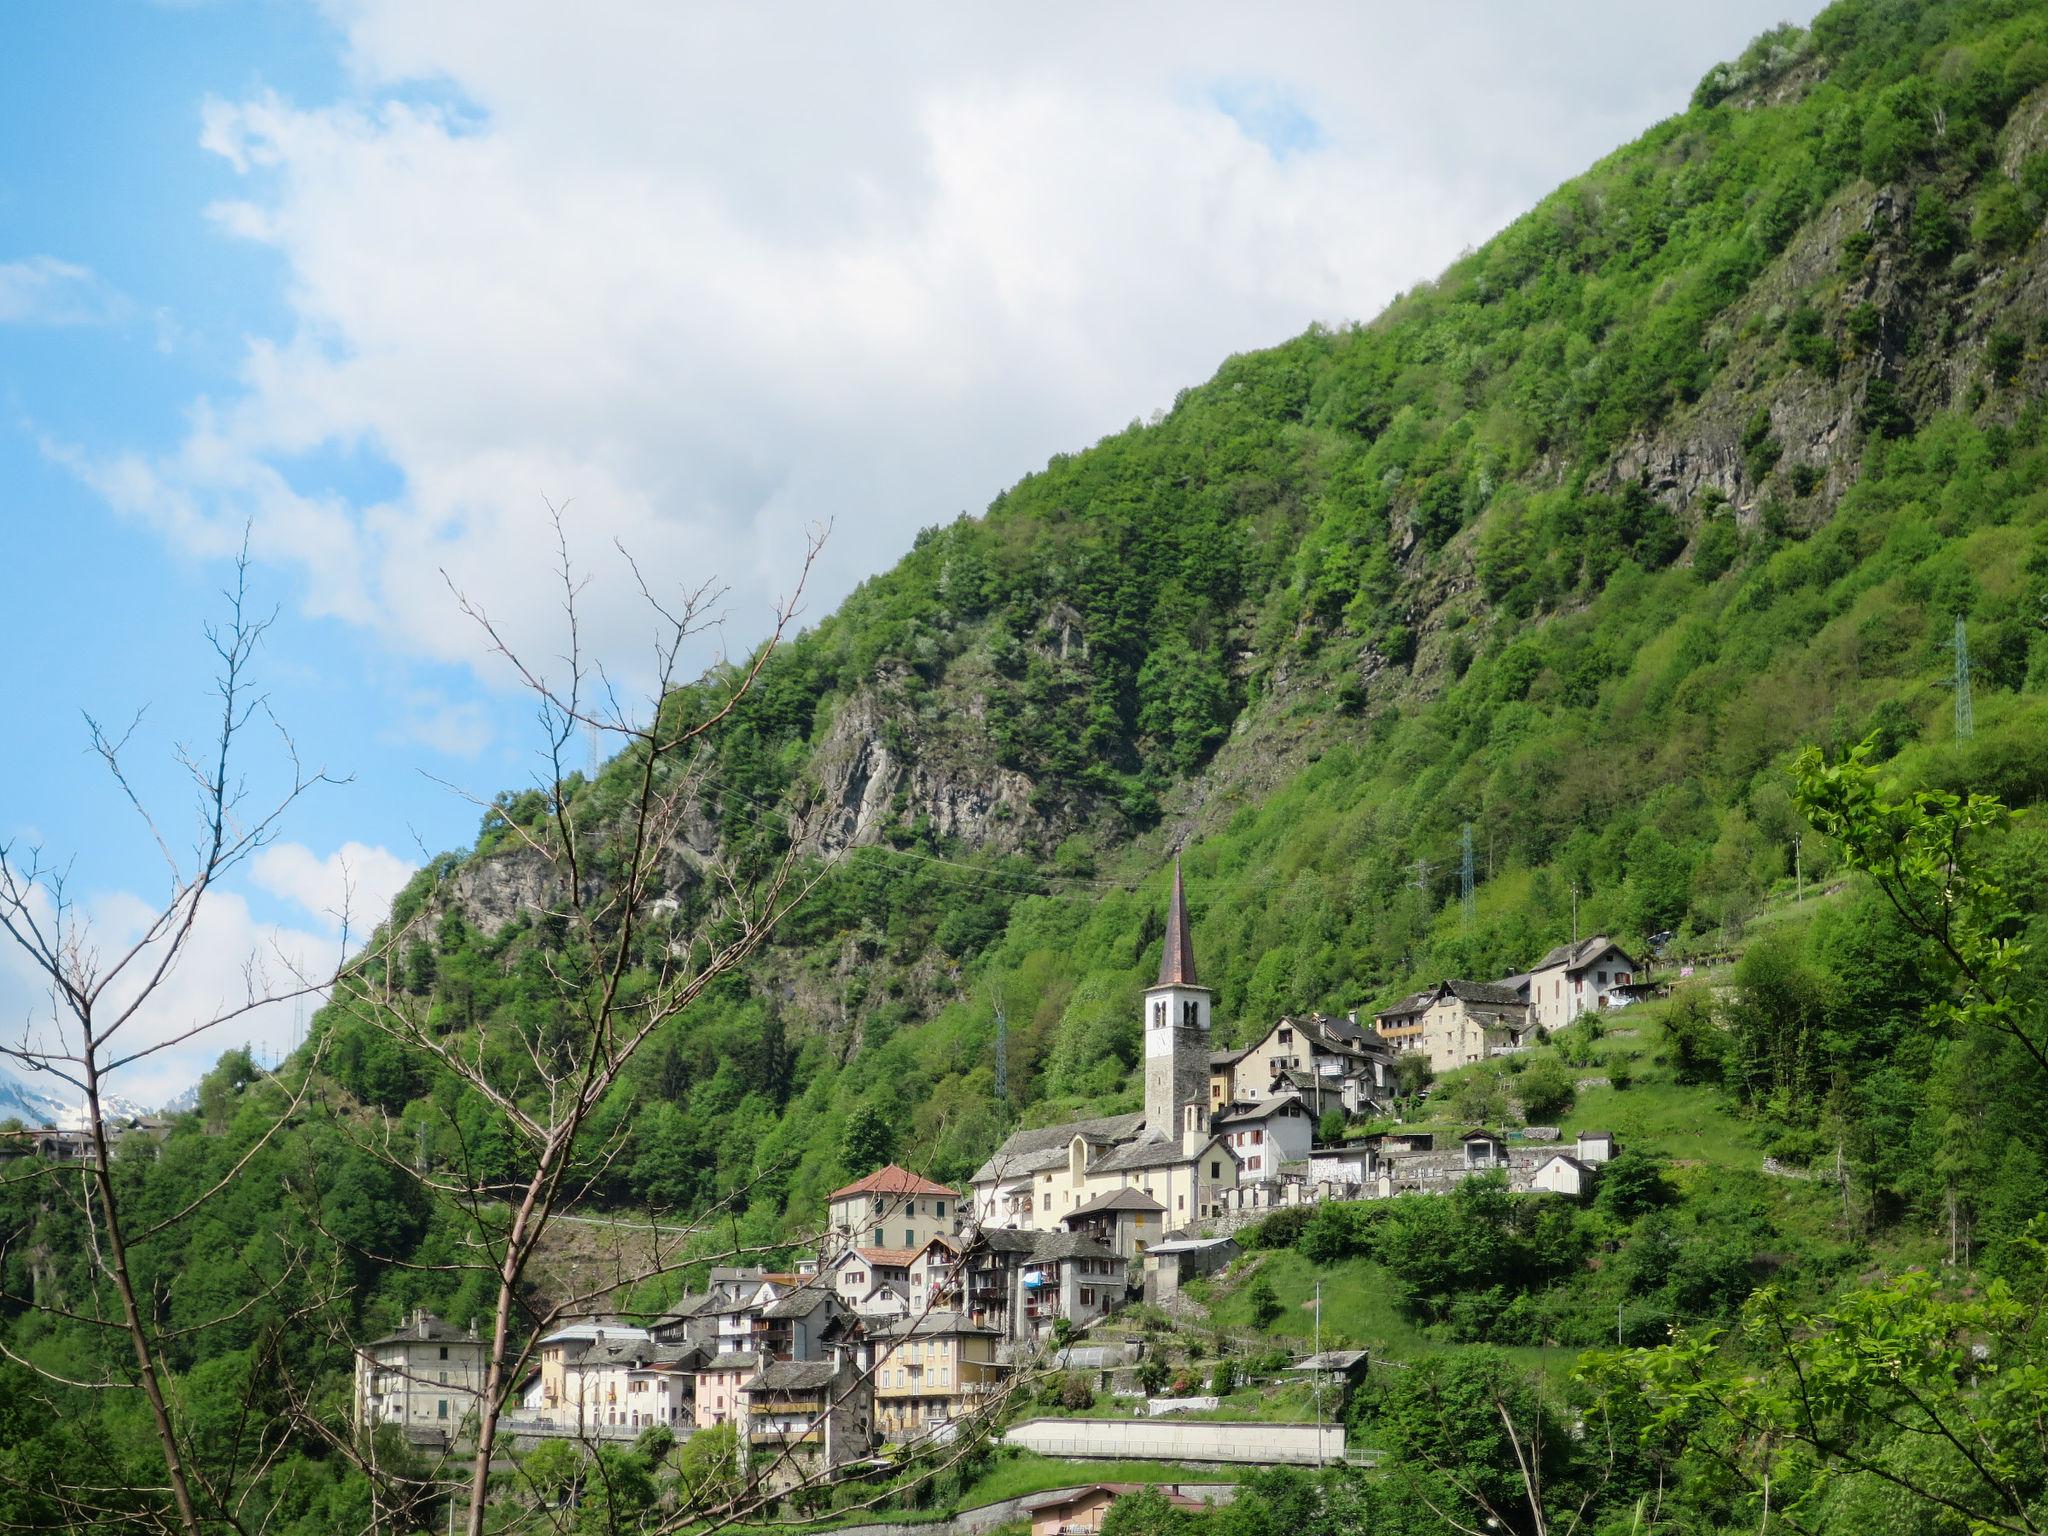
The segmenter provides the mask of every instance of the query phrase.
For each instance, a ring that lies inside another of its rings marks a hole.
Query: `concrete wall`
[[[1253,1422],[1072,1419],[1036,1419],[1017,1425],[1004,1434],[1004,1442],[1050,1456],[1085,1459],[1151,1459],[1192,1462],[1308,1464],[1343,1461],[1344,1441],[1342,1426],[1322,1426],[1306,1425]]]

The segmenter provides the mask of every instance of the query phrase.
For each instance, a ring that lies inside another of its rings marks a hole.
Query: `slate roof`
[[[1417,1012],[1426,1007],[1432,998],[1432,994],[1427,992],[1408,995],[1376,1013],[1376,1019],[1380,1019]]]
[[[1015,1131],[976,1173],[972,1181],[977,1184],[1051,1169],[1065,1161],[1070,1143],[1077,1134],[1093,1142],[1115,1143],[1129,1140],[1141,1132],[1146,1119],[1143,1110],[1125,1114],[1093,1118],[1052,1127]]]
[[[994,1335],[998,1331],[992,1327],[977,1323],[955,1310],[934,1310],[921,1317],[900,1319],[875,1330],[873,1337],[886,1340],[914,1337],[946,1336],[959,1334]]]
[[[578,1362],[583,1367],[607,1364],[624,1364],[638,1368],[664,1368],[679,1369],[693,1366],[695,1357],[702,1353],[695,1346],[677,1345],[658,1345],[646,1340],[609,1340],[593,1345],[583,1353]]]
[[[1303,1113],[1308,1113],[1298,1094],[1284,1094],[1275,1096],[1240,1107],[1232,1107],[1217,1120],[1218,1126],[1262,1121],[1291,1108]]]
[[[1166,1209],[1162,1203],[1140,1190],[1132,1189],[1120,1189],[1096,1197],[1073,1211],[1062,1220],[1070,1221],[1080,1217],[1125,1210],[1149,1213],[1163,1213]]]
[[[752,1351],[736,1351],[711,1356],[699,1367],[699,1371],[719,1371],[754,1370],[762,1364],[762,1357]]]
[[[778,1320],[803,1318],[837,1299],[833,1291],[820,1283],[800,1288],[773,1301],[763,1311],[763,1319]]]
[[[1522,1006],[1523,1000],[1517,992],[1503,985],[1452,979],[1440,983],[1441,989],[1465,1002],[1508,1006]]]
[[[1086,1234],[1068,1231],[1035,1233],[1030,1255],[1032,1263],[1085,1258],[1101,1259],[1118,1257],[1112,1249]]]
[[[957,1191],[892,1163],[850,1184],[832,1192],[828,1199],[832,1201],[863,1194],[928,1195],[936,1197],[957,1197]]]
[[[817,1390],[830,1387],[839,1373],[837,1363],[830,1361],[774,1361],[763,1365],[757,1374],[744,1385],[743,1390],[750,1394],[758,1392]]]
[[[426,1342],[441,1343],[451,1342],[480,1343],[474,1334],[447,1323],[436,1315],[423,1309],[417,1309],[395,1332],[370,1342],[365,1349],[389,1344]]]
[[[1088,1165],[1090,1174],[1136,1171],[1175,1165],[1191,1161],[1183,1152],[1179,1138],[1149,1136],[1116,1148]]]
[[[996,1227],[982,1229],[978,1242],[969,1245],[968,1253],[984,1251],[997,1254],[1028,1254],[1032,1248],[1036,1233],[1026,1230]]]
[[[1619,948],[1611,938],[1602,934],[1574,944],[1561,945],[1549,951],[1531,968],[1532,973],[1562,965],[1569,971],[1580,969],[1589,964],[1610,948]],[[1631,957],[1631,969],[1636,966]]]

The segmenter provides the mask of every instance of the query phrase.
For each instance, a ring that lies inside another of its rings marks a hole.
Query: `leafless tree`
[[[165,1366],[166,1346],[219,1319],[171,1327],[135,1278],[141,1250],[185,1229],[288,1119],[304,1086],[275,1095],[271,1125],[227,1174],[175,1211],[145,1223],[127,1211],[113,1160],[124,1128],[108,1110],[109,1084],[123,1071],[218,1032],[273,1005],[324,992],[332,977],[282,949],[248,957],[239,994],[190,1016],[167,1017],[169,982],[192,951],[205,907],[221,881],[275,838],[293,806],[330,777],[307,769],[253,681],[254,662],[272,617],[251,610],[246,545],[225,594],[226,616],[206,633],[216,659],[217,721],[203,749],[176,749],[196,800],[191,847],[174,846],[179,834],[147,807],[127,761],[141,714],[117,735],[87,716],[90,744],[163,862],[167,892],[136,935],[110,938],[97,930],[72,897],[67,866],[20,842],[0,845],[0,931],[36,973],[46,1001],[13,1038],[0,1042],[0,1056],[38,1079],[61,1082],[82,1100],[84,1142],[56,1163],[32,1164],[24,1177],[47,1181],[51,1199],[69,1204],[81,1218],[95,1278],[91,1295],[11,1297],[60,1321],[124,1337],[129,1364],[98,1380],[69,1379],[9,1350],[8,1355],[55,1387],[141,1391],[164,1459],[162,1489],[123,1487],[111,1471],[108,1485],[41,1490],[85,1521],[121,1520],[198,1535],[207,1526],[241,1528],[240,1497],[250,1477],[276,1455],[281,1440],[258,1426],[217,1462],[197,1453],[177,1419]],[[266,734],[275,745],[274,788],[252,790],[247,759]],[[252,1293],[236,1314],[265,1301],[264,1287],[252,1280]]]
[[[596,1289],[539,1300],[532,1273],[552,1230],[577,1211],[623,1149],[626,1133],[594,1130],[595,1113],[651,1038],[749,960],[823,875],[808,858],[795,805],[776,852],[749,870],[715,854],[690,854],[718,736],[793,625],[824,531],[809,538],[792,595],[778,607],[768,638],[747,661],[690,685],[693,642],[716,618],[723,590],[707,583],[673,597],[659,593],[622,549],[654,632],[649,694],[640,713],[628,712],[605,671],[585,655],[579,606],[585,586],[571,566],[559,513],[555,523],[565,648],[551,668],[518,651],[483,605],[457,590],[455,600],[536,705],[543,742],[538,816],[501,815],[503,854],[529,866],[551,942],[537,951],[547,972],[545,1021],[442,1031],[405,986],[399,960],[414,935],[393,932],[335,990],[336,1017],[379,1031],[474,1094],[505,1127],[516,1148],[516,1174],[487,1171],[464,1148],[448,1167],[417,1167],[404,1148],[371,1138],[371,1149],[408,1170],[464,1223],[472,1264],[485,1267],[494,1285],[486,1371],[469,1471],[468,1530],[485,1531],[491,1466],[510,1395],[547,1330],[614,1305],[627,1275]],[[581,770],[583,735],[595,729],[617,748],[611,787],[621,790],[599,811]],[[681,1239],[651,1256],[641,1275],[662,1273],[698,1252]]]

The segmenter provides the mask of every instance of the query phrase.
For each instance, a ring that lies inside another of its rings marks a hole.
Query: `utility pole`
[[[1415,875],[1414,888],[1427,895],[1429,888],[1430,863],[1426,858],[1418,857],[1414,862]]]
[[[1974,726],[1969,659],[1965,619],[1959,612],[1955,618],[1953,645],[1955,674],[1955,733],[1958,740],[1972,739]]]
[[[1795,836],[1795,900],[1803,900],[1803,832]]]
[[[1322,1383],[1325,1364],[1322,1360],[1321,1331],[1321,1282],[1319,1278],[1315,1285],[1315,1355],[1316,1369],[1311,1375],[1311,1389],[1315,1400],[1316,1418],[1316,1455],[1318,1468],[1323,1465]]]
[[[994,1089],[997,1098],[1006,1108],[1008,1104],[1006,1011],[999,989],[991,985],[990,994],[995,1023],[994,1056]]]
[[[1469,930],[1473,919],[1475,908],[1474,854],[1471,822],[1465,821],[1462,828],[1461,847],[1461,901],[1463,925]]]
[[[1580,892],[1577,881],[1573,880],[1570,884],[1571,907],[1572,915],[1572,940],[1575,945],[1578,941],[1579,935],[1578,902]]]

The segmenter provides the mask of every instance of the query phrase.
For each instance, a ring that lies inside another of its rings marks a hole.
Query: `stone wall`
[[[1200,1420],[1035,1419],[1013,1427],[1003,1436],[1004,1442],[1048,1456],[1081,1459],[1149,1459],[1197,1463],[1308,1464],[1341,1462],[1344,1458],[1344,1435],[1341,1426]]]

